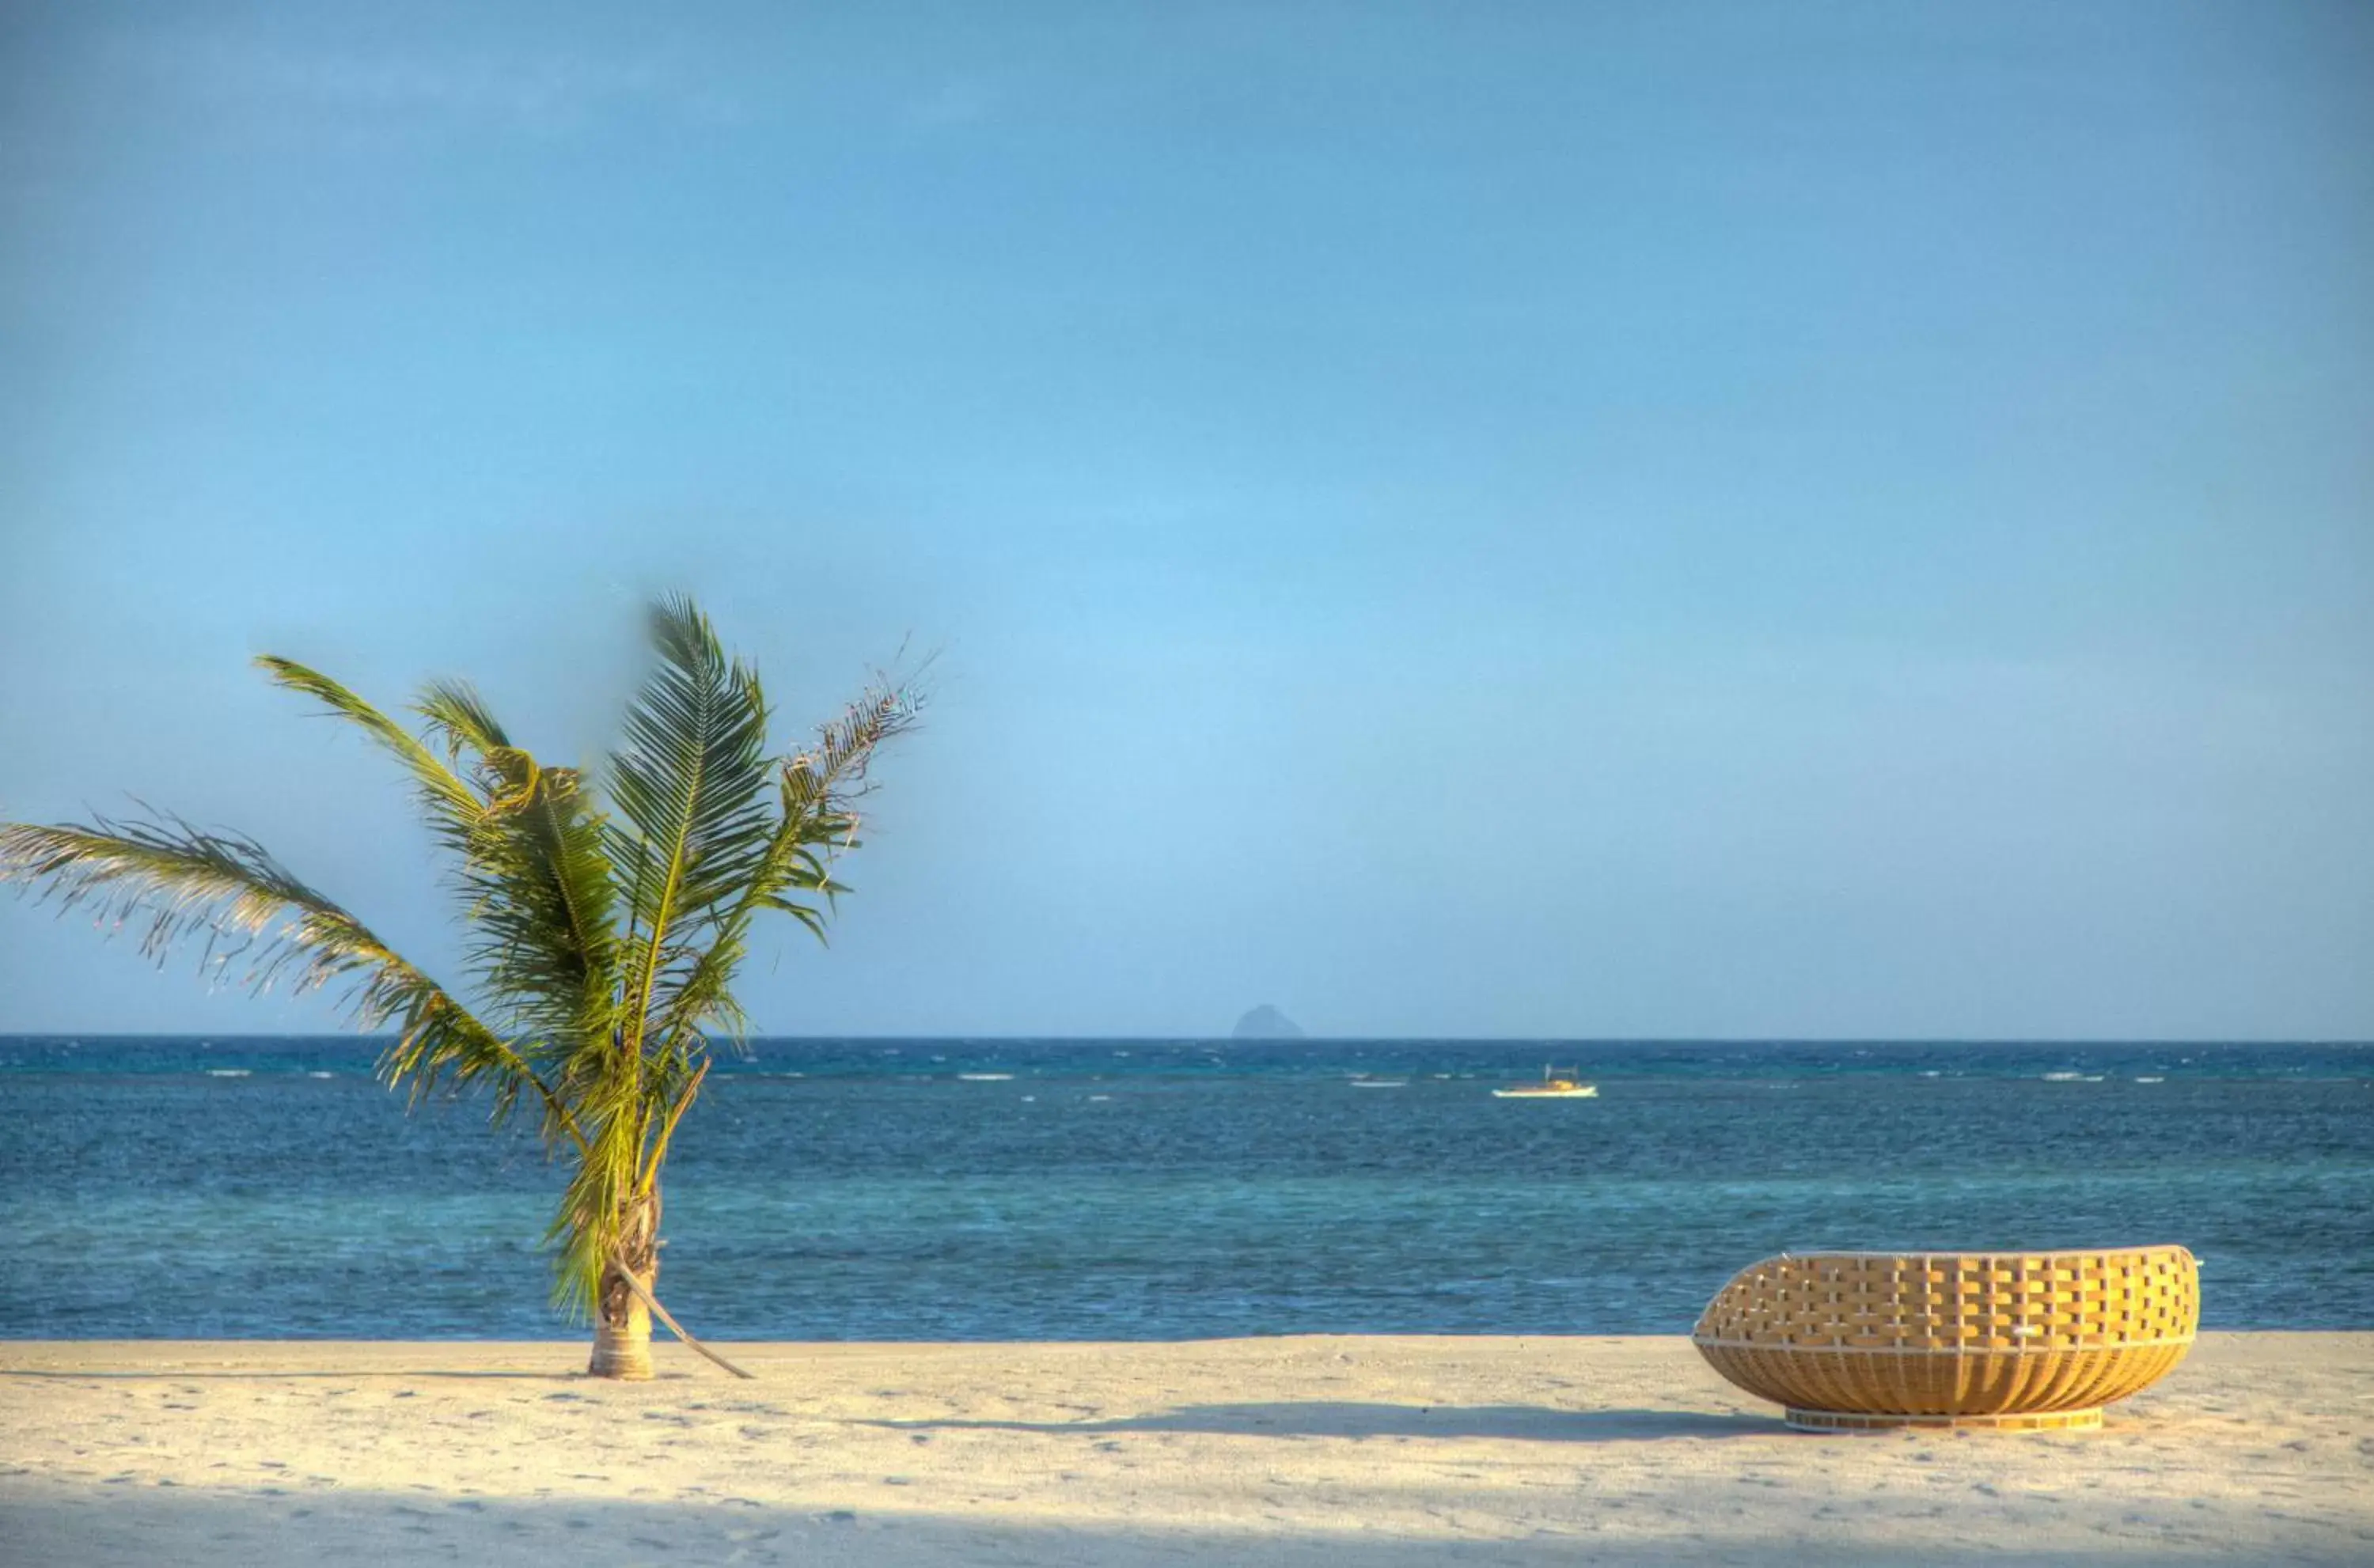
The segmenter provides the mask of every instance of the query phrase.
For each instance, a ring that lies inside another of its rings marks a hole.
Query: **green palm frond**
[[[795,895],[817,895],[828,901],[845,889],[829,875],[834,852],[853,846],[857,819],[853,803],[865,789],[867,769],[879,746],[914,726],[923,702],[914,685],[884,681],[819,730],[816,746],[779,763],[777,813],[765,855],[746,879],[737,898],[715,920],[706,949],[666,995],[651,1025],[652,1038],[666,1047],[713,1030],[738,1044],[746,1035],[746,1017],[730,991],[731,979],[746,954],[751,919],[762,909],[788,913],[822,941],[826,933],[826,910]]]
[[[658,661],[626,715],[624,744],[612,757],[608,790],[620,819],[609,826],[609,847],[626,911],[631,955],[624,1006],[627,1051],[640,1058],[648,1015],[699,962],[699,940],[762,865],[775,825],[764,790],[770,768],[766,753],[767,708],[756,673],[739,661],[728,661],[709,622],[689,602],[676,598],[654,606],[650,629]]]
[[[654,1061],[649,1073],[630,1087],[620,1078],[597,1086],[586,1102],[597,1107],[587,1151],[580,1158],[546,1240],[558,1243],[553,1300],[573,1316],[586,1316],[594,1305],[605,1266],[617,1253],[622,1220],[640,1202],[658,1203],[658,1178],[676,1129],[708,1074],[710,1062],[674,1055]]]
[[[511,747],[506,731],[471,686],[456,682],[432,683],[414,705],[443,756],[342,684],[291,660],[268,655],[256,661],[277,684],[313,698],[394,754],[413,776],[429,829],[455,858],[452,872],[471,933],[470,965],[485,995],[502,1000],[518,1055],[549,1082],[588,1038],[605,1038],[614,1012],[616,954],[611,883],[598,825],[572,770],[541,768],[527,753]],[[387,1064],[391,1079],[423,1093],[437,1081],[436,1059],[399,1051]]]
[[[277,685],[314,699],[333,715],[350,721],[403,764],[413,778],[423,813],[434,833],[448,848],[460,852],[476,827],[485,805],[484,796],[427,746],[385,714],[338,682],[292,660],[265,654],[253,661]]]
[[[146,921],[139,943],[144,954],[161,962],[186,940],[203,939],[202,965],[217,977],[243,963],[240,982],[258,995],[283,984],[297,991],[344,987],[342,1005],[366,1031],[394,1024],[398,1038],[382,1059],[382,1072],[408,1086],[417,1101],[447,1082],[489,1086],[496,1122],[506,1120],[523,1094],[539,1099],[548,1141],[571,1132],[570,1117],[520,1052],[351,915],[279,865],[259,845],[242,836],[202,830],[176,817],[159,814],[143,821],[98,820],[92,827],[0,825],[0,881],[25,884],[62,911],[88,907],[110,927]]]
[[[620,951],[614,924],[615,891],[600,819],[573,769],[542,766],[526,752],[506,747],[485,755],[480,768],[495,788],[486,812],[468,843],[456,879],[470,914],[471,965],[483,992],[503,1000],[520,1031],[536,1037],[538,1059],[566,1064],[609,1047],[616,1016]]]
[[[437,681],[426,685],[413,705],[415,712],[429,723],[431,738],[443,742],[449,760],[457,760],[464,749],[480,755],[510,747],[512,743],[502,727],[495,719],[473,686],[460,681]]]
[[[546,1238],[560,1245],[555,1259],[554,1302],[576,1316],[592,1313],[605,1267],[617,1249],[623,1223],[640,1194],[641,1156],[649,1122],[641,1090],[622,1075],[615,1075],[593,1084],[576,1086],[576,1106],[587,1136]]]

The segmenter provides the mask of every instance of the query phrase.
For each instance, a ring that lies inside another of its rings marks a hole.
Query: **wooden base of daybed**
[[[2032,1432],[2071,1432],[2100,1429],[2103,1419],[2100,1407],[2057,1411],[1992,1414],[1903,1414],[1819,1410],[1784,1406],[1786,1424],[1794,1430],[1817,1433],[1869,1433],[1905,1429]]]

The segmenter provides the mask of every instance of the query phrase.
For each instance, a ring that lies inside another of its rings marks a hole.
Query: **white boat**
[[[1580,1069],[1569,1069],[1562,1074],[1557,1069],[1545,1065],[1542,1082],[1513,1085],[1492,1090],[1493,1096],[1503,1098],[1574,1098],[1597,1097],[1598,1092],[1595,1084],[1581,1082],[1578,1075]]]

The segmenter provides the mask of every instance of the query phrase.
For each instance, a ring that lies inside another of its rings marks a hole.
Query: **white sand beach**
[[[670,1343],[651,1384],[596,1383],[576,1375],[585,1351],[573,1343],[0,1342],[0,1559],[13,1564],[643,1563],[1085,1564],[1770,1563],[2374,1562],[2374,1333],[2206,1334],[2189,1363],[2090,1434],[1804,1436],[1716,1377],[1682,1339],[1294,1338],[1158,1344],[747,1345],[728,1348],[758,1378],[735,1382]]]

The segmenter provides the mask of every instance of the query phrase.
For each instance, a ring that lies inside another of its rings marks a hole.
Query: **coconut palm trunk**
[[[619,1238],[614,1258],[602,1270],[594,1304],[594,1341],[589,1371],[593,1375],[635,1380],[651,1377],[652,1316],[646,1301],[657,1299],[659,1201],[655,1195],[615,1221]]]
[[[543,764],[514,742],[470,686],[433,683],[413,703],[417,734],[323,674],[283,658],[258,661],[272,679],[357,727],[405,767],[450,874],[465,932],[464,985],[451,989],[394,950],[354,916],[284,868],[253,840],[165,815],[63,825],[0,825],[0,878],[65,908],[90,907],[103,930],[144,919],[143,952],[160,960],[187,940],[201,942],[210,971],[241,959],[253,989],[334,988],[360,1028],[394,1033],[378,1070],[416,1104],[449,1089],[481,1089],[498,1126],[524,1106],[568,1181],[546,1239],[556,1244],[556,1304],[593,1323],[594,1375],[649,1377],[652,1316],[683,1334],[656,1295],[661,1232],[660,1176],[675,1134],[706,1081],[713,1038],[738,1048],[748,1024],[731,987],[760,915],[787,914],[821,939],[837,895],[833,860],[856,844],[857,805],[877,747],[912,724],[919,705],[911,685],[877,684],[789,755],[768,751],[769,709],[754,669],[725,655],[710,624],[688,601],[669,600],[651,611],[652,668],[626,713],[621,743],[594,777]]]

